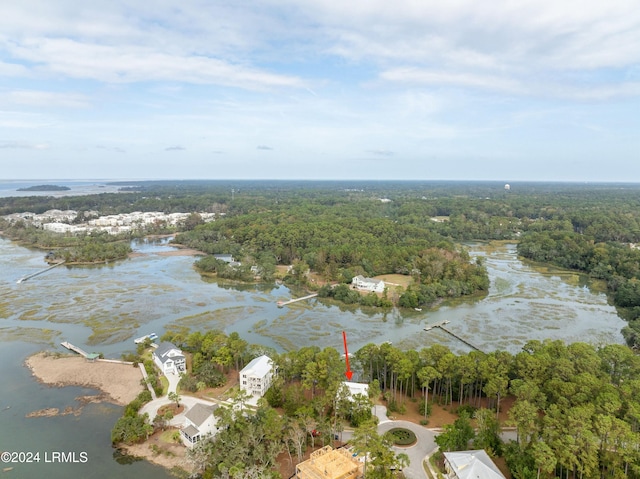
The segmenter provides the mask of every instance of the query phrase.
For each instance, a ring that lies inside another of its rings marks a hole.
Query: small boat
[[[135,344],[139,344],[143,343],[148,339],[152,341],[156,340],[158,337],[156,333],[150,333],[150,334],[137,338],[134,341]]]
[[[422,308],[416,308],[418,307],[414,308],[415,311],[420,312],[422,311]]]

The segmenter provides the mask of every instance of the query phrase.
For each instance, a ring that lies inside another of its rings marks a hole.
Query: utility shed
[[[352,456],[350,452],[344,449],[339,449],[335,450],[330,446],[326,446],[311,454],[309,459],[301,463],[296,466],[296,478],[301,479],[357,479],[363,477],[363,464]]]

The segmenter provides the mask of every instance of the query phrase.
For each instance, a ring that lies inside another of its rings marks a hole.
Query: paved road
[[[180,404],[185,406],[184,411],[180,414],[176,415],[169,423],[171,426],[182,427],[184,423],[184,414],[192,407],[196,404],[199,403],[206,405],[214,405],[218,403],[190,396],[181,396]],[[163,396],[146,404],[140,409],[139,414],[149,413],[149,421],[153,421],[160,407],[173,402],[169,400],[167,396]]]
[[[403,470],[404,474],[407,479],[424,479],[428,477],[425,472],[422,465],[426,456],[434,451],[437,447],[435,440],[436,433],[424,427],[414,423],[406,421],[398,421],[390,420],[387,416],[387,409],[385,406],[377,405],[372,408],[373,414],[379,418],[378,433],[382,434],[396,427],[402,427],[411,430],[416,434],[417,442],[413,446],[407,447],[394,447],[392,448],[396,454],[403,453],[408,454],[410,461],[410,465]],[[342,434],[342,440],[348,442],[353,435],[352,431],[344,431]]]
[[[407,447],[391,447],[396,454],[403,453],[408,454],[410,461],[410,465],[403,470],[404,474],[407,479],[423,479],[427,477],[424,471],[422,464],[425,457],[434,450],[437,446],[434,439],[436,435],[431,431],[414,423],[406,421],[386,421],[378,426],[378,432],[382,434],[394,428],[399,427],[408,429],[415,433],[418,441],[413,446]]]

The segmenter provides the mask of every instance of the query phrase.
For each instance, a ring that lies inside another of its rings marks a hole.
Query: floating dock
[[[314,297],[318,296],[318,292],[313,294],[302,297],[293,299],[286,301],[278,301],[277,304],[278,307],[281,308],[287,305],[297,302],[313,298]]]
[[[31,274],[25,276],[19,279],[16,283],[19,284],[26,281],[31,278],[44,273],[52,269],[65,263],[63,260],[62,262],[56,263],[44,269]]]

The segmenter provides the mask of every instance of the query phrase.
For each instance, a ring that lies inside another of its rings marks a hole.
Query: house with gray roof
[[[371,278],[366,278],[361,275],[356,275],[352,280],[352,284],[356,289],[375,292],[380,293],[384,292],[385,284],[383,280],[379,280]]]
[[[217,433],[217,418],[212,414],[218,407],[218,405],[206,405],[198,402],[185,413],[185,421],[180,433],[184,444],[188,447],[192,447],[198,442]]]
[[[239,375],[240,385],[241,389],[254,396],[263,396],[271,384],[274,374],[274,368],[273,361],[267,355],[263,355],[252,360],[246,367],[242,369]]]
[[[178,374],[186,372],[186,359],[181,350],[171,343],[167,342],[161,342],[153,352],[152,356],[155,364],[165,375],[169,373]]]
[[[445,461],[446,477],[450,479],[505,479],[505,477],[484,450],[470,450],[466,451],[444,452]]]

